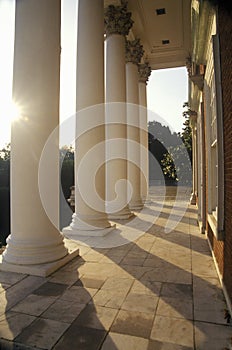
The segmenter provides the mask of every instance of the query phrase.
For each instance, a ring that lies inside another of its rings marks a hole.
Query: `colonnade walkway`
[[[231,349],[232,326],[225,319],[226,304],[215,267],[205,236],[199,233],[196,217],[196,207],[188,205],[189,191],[184,188],[176,194],[176,189],[167,188],[165,196],[162,190],[151,188],[151,202],[136,216],[127,221],[119,222],[116,231],[111,233],[109,237],[70,242],[80,246],[80,256],[48,277],[31,276],[0,271],[0,350],[19,349],[93,350],[97,349],[110,350],[216,350]]]

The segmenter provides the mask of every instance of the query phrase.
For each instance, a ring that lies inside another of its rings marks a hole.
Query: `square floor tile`
[[[12,311],[21,312],[30,315],[38,316],[42,314],[45,310],[47,310],[49,306],[55,302],[56,298],[55,297],[36,295],[32,294],[25,298],[11,309]]]
[[[86,288],[90,288],[97,289],[101,288],[105,281],[104,279],[99,279],[92,277],[93,278],[82,276],[75,284],[74,282],[74,286],[81,286]]]
[[[74,322],[74,324],[88,328],[102,329],[109,330],[114,320],[116,315],[118,312],[118,310],[110,308],[100,306],[96,306],[92,304],[90,304],[85,307],[77,318]]]
[[[133,280],[124,278],[112,277],[111,279],[111,277],[107,279],[101,288],[103,290],[123,291],[123,292],[127,293],[131,287]]]
[[[160,294],[162,284],[161,282],[151,281],[145,281],[147,280],[139,281],[135,280],[133,284],[130,292],[132,293],[141,294],[146,294],[150,295],[159,296]]]
[[[26,277],[26,275],[18,273],[2,271],[0,271],[0,283],[6,283],[12,285],[22,280]]]
[[[102,343],[106,335],[106,331],[104,330],[95,329],[91,328],[81,327],[75,325],[71,325],[69,329],[67,331],[61,338],[57,344],[54,348],[54,350],[99,350]]]
[[[65,291],[63,295],[62,294],[61,299],[69,301],[74,301],[80,304],[86,304],[91,300],[92,296],[96,294],[98,290],[96,289],[79,287],[77,286],[72,286],[72,287]]]
[[[211,298],[203,297],[205,298],[200,298],[194,299],[194,319],[198,321],[203,321],[212,323],[225,324],[226,322],[224,318],[224,310],[228,308],[225,302],[212,297]]]
[[[193,294],[192,285],[188,284],[168,283],[163,283],[160,295],[163,297],[180,298],[178,299],[187,300],[192,300],[193,296]]]
[[[193,326],[192,322],[184,319],[180,319],[168,317],[159,316],[157,315],[154,322],[151,333],[151,340],[157,340],[161,342],[167,342],[172,343],[176,345],[180,345],[184,346],[193,347]]]
[[[153,320],[153,315],[149,313],[144,313],[132,311],[128,311],[120,310],[111,328],[111,331],[117,333],[126,334],[145,338],[149,338],[152,326]]]
[[[151,340],[147,349],[148,350],[194,350],[193,347],[189,347],[173,344],[174,343],[163,342]]]
[[[59,299],[49,307],[42,315],[43,318],[47,318],[52,320],[56,320],[58,321],[62,320],[62,322],[72,323],[84,308],[87,304],[80,304],[72,301],[68,301]]]
[[[36,318],[32,316],[11,311],[0,317],[0,338],[4,338],[7,339],[12,340],[20,334],[24,328],[25,328],[31,324]],[[0,348],[1,350],[1,345]]]
[[[30,294],[36,289],[43,284],[46,280],[46,279],[42,277],[32,276],[27,276],[27,277],[21,280],[20,281],[9,288],[3,293],[0,294],[0,311],[4,311],[4,303],[5,305],[5,309],[8,310],[26,297]]]
[[[33,294],[43,296],[59,296],[63,294],[64,292],[68,287],[68,285],[58,283],[48,282],[47,282],[34,291]]]
[[[154,314],[157,307],[158,301],[158,297],[153,295],[143,294],[129,293],[126,298],[121,308],[124,310],[141,312],[150,313]]]
[[[160,297],[156,313],[159,315],[169,317],[181,318],[188,319],[193,319],[193,305],[192,300],[187,299],[183,299],[166,297]]]
[[[107,337],[102,346],[101,350],[146,350],[148,345],[148,340],[146,339],[132,336],[114,333],[110,332]]]
[[[229,326],[218,325],[210,323],[202,322],[195,322],[195,337],[196,349],[199,350],[204,350],[208,349],[213,350],[219,350],[228,348],[229,344],[231,345],[232,328]]]
[[[80,277],[79,273],[76,272],[74,268],[72,269],[74,270],[59,270],[52,275],[49,281],[49,282],[62,284],[67,285],[71,285],[75,283]]]
[[[5,292],[9,287],[10,289],[10,284],[9,284],[2,282],[4,283],[0,283],[0,294]]]
[[[197,276],[193,276],[193,295],[194,299],[201,298],[212,298],[224,301],[225,299],[221,286],[221,285],[218,278],[206,277],[208,276],[201,277]]]
[[[96,305],[109,307],[117,309],[119,309],[123,303],[126,297],[126,293],[122,291],[104,290],[101,289],[94,295],[91,301],[92,303]]]
[[[16,337],[15,341],[24,344],[44,349],[52,349],[52,348],[63,334],[69,326],[69,324],[52,320],[44,319],[40,318],[35,321],[29,326],[23,330],[21,334],[17,337]]]
[[[134,258],[136,257],[130,257],[126,256],[121,262],[120,264],[125,265],[139,266],[143,266],[143,264],[145,260],[145,258],[141,257],[137,258],[139,257]]]

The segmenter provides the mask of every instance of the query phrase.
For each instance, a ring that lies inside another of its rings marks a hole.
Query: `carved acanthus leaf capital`
[[[200,89],[198,90],[203,90],[204,83],[205,65],[203,64],[198,64],[195,62],[193,62],[191,56],[189,55],[186,60],[186,66],[188,73],[189,79]]]
[[[125,2],[122,6],[118,6],[110,5],[105,9],[104,18],[106,35],[117,34],[124,35],[124,36],[128,35],[129,31],[132,26],[134,22],[131,18],[131,13],[127,11],[127,5]]]
[[[131,62],[138,65],[139,64],[144,53],[143,47],[140,43],[140,39],[136,39],[131,41],[127,40],[126,41],[126,62]]]
[[[189,78],[190,76],[191,78],[192,72],[192,58],[190,54],[186,59],[186,66]]]
[[[138,67],[139,77],[139,81],[146,83],[147,82],[149,77],[151,73],[151,67],[150,67],[148,62],[147,62],[143,64],[139,64]]]

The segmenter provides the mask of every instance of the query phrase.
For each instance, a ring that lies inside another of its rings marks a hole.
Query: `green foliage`
[[[161,164],[163,169],[163,173],[169,177],[170,179],[177,180],[177,177],[176,168],[173,162],[173,153],[171,153],[172,151],[170,146],[169,151],[169,152],[168,152],[163,155],[163,159],[161,159]],[[174,150],[177,148],[173,148]]]
[[[184,185],[191,185],[192,177],[192,171],[191,167],[192,161],[192,131],[190,125],[189,114],[190,110],[187,101],[183,106],[185,109],[183,113],[184,120],[183,125],[182,131],[179,135],[181,142],[178,144],[167,147],[167,153],[163,157],[161,161],[162,168],[165,175],[174,180],[175,180]]]
[[[161,163],[163,167],[163,172],[167,175],[174,180],[179,182],[182,185],[191,185],[192,177],[192,173],[191,164],[188,153],[184,144],[174,147],[169,147],[168,152],[169,153],[166,153],[161,161]]]
[[[65,146],[60,149],[60,153],[61,173],[61,185],[64,196],[67,200],[70,196],[70,187],[74,185],[74,150],[72,146],[69,147]]]
[[[6,243],[6,239],[10,232],[10,188],[8,187],[0,187],[0,240],[1,244],[5,245]]]
[[[166,148],[171,145],[174,146],[179,144],[179,139],[178,141],[179,136],[176,132],[172,133],[169,127],[167,126],[165,126],[160,123],[156,121],[150,121],[148,122],[149,142],[150,144],[156,139],[163,144]]]
[[[1,160],[5,161],[10,160],[10,153],[11,149],[10,144],[9,142],[4,148],[0,150],[0,160]]]
[[[148,135],[149,157],[149,180],[158,180],[162,183],[164,180],[166,185],[176,185],[176,176],[174,176],[173,171],[175,171],[173,161],[170,156],[167,164],[167,168],[162,164],[162,160],[168,152],[169,147],[175,147],[181,143],[180,137],[176,132],[172,133],[168,126],[164,126],[160,123],[155,121],[148,122],[148,129],[149,133]]]
[[[1,150],[0,151],[0,245],[5,245],[6,243],[6,239],[10,232],[10,144],[8,144]]]
[[[183,125],[182,131],[180,135],[183,143],[186,148],[187,152],[188,152],[191,163],[192,165],[192,129],[191,129],[189,116],[190,110],[189,106],[187,102],[185,102],[183,106],[185,109],[183,113],[183,117],[185,118],[185,122],[184,120]]]
[[[0,244],[6,245],[6,239],[10,232],[10,143],[7,146],[0,150]],[[61,162],[63,161],[61,169],[61,180],[62,188],[65,198],[69,198],[70,194],[70,188],[74,183],[74,151],[72,147],[61,147],[60,154],[60,158]]]

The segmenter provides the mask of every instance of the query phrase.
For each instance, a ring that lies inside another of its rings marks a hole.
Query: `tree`
[[[60,153],[61,173],[61,185],[64,196],[67,200],[70,196],[70,187],[74,185],[74,150],[72,146],[64,146],[60,149]]]
[[[0,246],[6,244],[6,239],[10,232],[10,143],[0,150]],[[74,151],[71,145],[70,147],[65,146],[60,149],[61,175],[61,182],[62,190],[66,199],[70,197],[70,188],[74,183]]]
[[[185,119],[184,123],[183,124],[182,132],[180,135],[184,145],[185,145],[186,148],[189,155],[189,157],[192,165],[192,132],[190,124],[189,113],[190,115],[190,109],[188,103],[189,102],[185,102],[182,107],[186,109],[183,112],[183,116]]]
[[[165,181],[165,185],[175,185],[176,177],[177,176],[173,176],[172,172],[167,170],[163,167],[162,160],[168,152],[169,147],[175,147],[180,144],[181,140],[179,135],[174,132],[172,133],[169,127],[165,126],[160,123],[156,121],[152,121],[148,123],[148,129],[149,133],[148,135],[149,157],[149,176],[150,180],[158,180],[160,184]],[[166,168],[174,169],[173,161],[170,156],[169,162]]]
[[[10,160],[10,153],[11,149],[10,144],[9,142],[4,148],[0,150],[0,160],[4,160],[5,161]]]
[[[6,243],[6,239],[10,232],[10,144],[9,144],[4,147],[4,148],[0,150],[0,245],[5,245]]]
[[[190,110],[187,102],[186,101],[182,107],[186,109],[183,112],[183,116],[185,119],[181,133],[179,133],[179,137],[181,141],[178,145],[168,147],[168,152],[164,156],[161,162],[164,174],[184,185],[191,185],[192,179],[192,170],[191,166],[192,162],[192,131],[190,125],[189,114]]]

